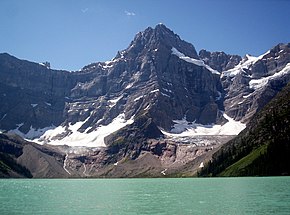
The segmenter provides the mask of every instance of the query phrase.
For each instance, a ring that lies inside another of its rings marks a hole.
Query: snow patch
[[[12,130],[8,131],[8,133],[13,133],[18,135],[27,140],[31,140],[35,138],[39,138],[42,135],[47,131],[51,129],[54,129],[55,127],[54,125],[47,127],[41,128],[37,128],[37,129],[30,126],[30,130],[26,133],[24,133],[19,130],[22,125],[23,127],[24,123],[20,123],[22,124],[17,124],[17,128]]]
[[[114,62],[115,63],[119,61],[124,58],[124,52],[121,52],[121,59],[119,58],[113,58],[113,59],[109,61],[105,61],[104,63],[100,63],[99,66],[100,66],[104,69],[112,68],[114,66]]]
[[[245,57],[238,65],[231,69],[226,71],[223,71],[221,76],[223,77],[224,76],[229,77],[233,77],[240,73],[244,71],[244,69],[248,69],[254,64],[258,61],[262,59],[263,57],[269,53],[269,51],[263,54],[258,57],[255,57],[250,55],[246,55]]]
[[[168,89],[164,88],[163,89],[164,91],[172,93],[172,91]]]
[[[112,68],[113,66],[113,61],[107,61],[106,60],[105,65],[101,65],[102,68],[105,69]]]
[[[160,94],[166,97],[169,97],[170,99],[170,95],[160,92],[162,93]]]
[[[46,105],[51,106],[53,104],[46,102],[45,103]]]
[[[133,102],[136,102],[144,97],[144,95],[140,96],[139,96],[133,100],[135,101]]]
[[[48,127],[36,129],[31,126],[29,131],[24,136],[25,138],[30,140],[36,138],[40,137],[42,135],[48,130],[55,128],[55,126],[53,125]]]
[[[78,122],[73,125],[69,124],[67,128],[60,126],[54,129],[46,131],[40,138],[33,140],[40,144],[45,144],[43,143],[54,145],[82,146],[91,147],[105,147],[104,138],[114,132],[134,122],[134,115],[128,120],[125,119],[125,115],[126,114],[122,113],[112,120],[111,124],[105,125],[101,125],[93,131],[89,133],[85,133],[92,128],[88,128],[84,133],[77,131],[90,117],[89,117],[84,121]],[[61,134],[67,130],[71,131],[69,134],[62,138],[57,139],[57,135]]]
[[[254,90],[262,88],[271,80],[278,78],[290,73],[290,63],[288,63],[281,71],[274,74],[270,76],[265,77],[258,79],[252,79],[249,83],[249,87]]]
[[[252,96],[253,93],[251,93],[242,97],[245,98],[245,99],[251,96]]]
[[[199,166],[199,168],[203,168],[204,167],[204,163],[202,161]]]
[[[38,104],[31,104],[31,105],[34,109]]]
[[[150,106],[150,104],[148,104],[144,109],[144,111],[148,110]]]
[[[144,95],[140,96],[134,99],[134,103],[135,102],[139,100],[145,96],[142,96]]]
[[[203,60],[200,60],[192,58],[189,57],[184,55],[184,54],[180,52],[175,48],[173,46],[171,50],[173,55],[175,55],[181,59],[189,63],[191,63],[201,67],[205,67],[208,70],[214,74],[216,74],[220,75],[221,74],[217,71],[213,69],[209,66],[205,64]]]
[[[198,124],[194,122],[189,122],[184,118],[181,120],[174,120],[175,125],[174,125],[173,129],[169,132],[162,131],[162,133],[168,136],[177,137],[195,136],[210,135],[238,135],[246,126],[246,125],[238,121],[236,121],[231,118],[224,113],[223,117],[229,121],[223,125],[215,125],[217,124],[206,125]]]
[[[114,107],[117,103],[123,96],[123,95],[120,96],[114,99],[109,100],[108,102],[110,103],[109,106],[110,108]]]
[[[133,85],[135,83],[130,83],[124,88],[126,89],[130,89]]]
[[[156,90],[153,90],[149,93],[151,94],[152,93],[159,92],[159,89],[154,89]]]

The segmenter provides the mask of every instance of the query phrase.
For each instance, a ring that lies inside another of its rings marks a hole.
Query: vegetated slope
[[[258,113],[254,117],[243,132],[235,138],[223,146],[219,151],[214,154],[211,162],[203,168],[199,175],[202,176],[253,176],[257,175],[262,176],[290,175],[290,92],[290,82],[288,85]]]
[[[21,165],[17,163],[16,158],[20,156],[22,153],[22,149],[20,141],[22,141],[23,140],[9,138],[7,135],[1,134],[0,135],[0,176],[1,178],[12,177],[26,177],[31,178],[32,176],[31,172],[28,169]]]
[[[64,155],[51,148],[33,143],[25,141],[20,136],[14,135],[0,134],[0,178],[12,177],[17,178],[28,178],[37,177],[54,178],[67,177],[68,174],[63,167]]]

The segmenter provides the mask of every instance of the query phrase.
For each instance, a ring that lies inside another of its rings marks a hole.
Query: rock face
[[[0,126],[2,130],[8,131],[13,129],[17,129],[25,134],[32,130],[60,124],[65,120],[64,109],[72,88],[81,80],[86,78],[91,75],[80,73],[81,74],[70,73],[66,71],[60,71],[48,69],[47,67],[40,64],[29,62],[24,60],[20,60],[8,54],[0,54],[0,66],[1,70],[0,75],[0,96],[1,100],[0,117]],[[34,134],[30,133],[28,136],[32,138]]]
[[[60,178],[69,177],[68,173],[64,170],[63,166],[65,155],[61,153],[57,150],[50,147],[43,146],[25,141],[18,136],[12,135],[0,134],[0,177],[8,177],[49,178]]]
[[[212,161],[201,171],[201,175],[210,175],[214,176],[218,175],[225,176],[264,176],[262,175],[273,176],[290,175],[290,159],[289,155],[290,151],[290,98],[290,82],[274,98],[257,114],[250,121],[247,128],[236,137],[221,147],[221,149],[213,155]]]
[[[203,49],[199,52],[199,56],[201,60],[202,60],[208,65],[214,69],[220,72],[228,70],[233,68],[239,64],[239,63],[242,59],[240,56],[236,55],[229,55],[223,52],[210,52]]]
[[[241,120],[248,122],[250,118],[274,97],[290,80],[290,73],[289,75],[290,67],[290,44],[279,44],[265,54],[258,57],[254,57],[247,55],[237,66],[232,69],[222,72],[221,79],[225,93],[225,100],[224,102],[226,113],[230,116],[237,120]]]
[[[190,44],[180,39],[180,37],[161,24],[154,28],[148,28],[143,32],[138,33],[128,48],[118,53],[116,57],[110,61],[103,63],[94,63],[85,67],[80,71],[71,73],[64,71],[56,71],[37,64],[19,60],[6,54],[1,56],[1,86],[2,90],[1,95],[5,104],[0,108],[1,118],[0,127],[4,130],[12,130],[31,138],[37,134],[42,133],[48,128],[58,127],[62,131],[56,135],[46,135],[39,141],[47,143],[70,136],[76,130],[81,133],[92,133],[102,126],[107,126],[114,131],[115,123],[119,122],[118,129],[133,122],[135,117],[143,115],[152,120],[154,124],[166,130],[170,130],[173,124],[173,120],[185,118],[190,122],[205,124],[216,123],[223,117],[220,112],[223,108],[223,103],[217,100],[222,90],[219,73],[203,63],[199,58],[194,47]],[[97,145],[104,145],[103,138],[97,138]],[[20,98],[15,94],[21,94]]]
[[[217,108],[215,100],[221,87],[218,75],[212,73],[205,68],[182,60],[172,53],[172,48],[175,47],[186,56],[198,59],[196,51],[192,45],[183,41],[175,34],[163,25],[157,25],[155,29],[149,28],[142,32],[138,33],[128,48],[122,51],[110,62],[93,64],[84,68],[84,72],[99,70],[102,75],[93,80],[84,82],[76,86],[72,91],[72,98],[94,97],[97,101],[103,107],[91,117],[95,119],[94,126],[98,126],[103,121],[96,122],[102,119],[99,117],[105,115],[104,119],[105,123],[109,123],[113,119],[121,113],[125,113],[125,119],[129,119],[134,116],[144,114],[153,119],[156,124],[168,130],[171,127],[173,119],[180,119],[186,116],[191,121],[196,120],[202,123],[211,123],[216,122]],[[209,109],[215,113],[213,118],[202,113]],[[103,103],[107,103],[108,108],[104,108]],[[68,115],[73,115],[73,111]]]
[[[180,157],[196,156],[199,145],[194,149],[187,151],[185,146],[199,140],[205,144],[201,151],[208,152],[217,149],[211,137],[183,137],[180,132],[188,130],[202,135],[207,134],[209,128],[216,128],[214,134],[219,134],[222,129],[216,129],[218,125],[225,125],[221,134],[230,135],[224,131],[236,129],[227,127],[237,120],[247,122],[285,86],[290,78],[290,53],[289,44],[280,44],[258,58],[247,55],[243,58],[236,55],[229,55],[222,52],[209,52],[202,49],[198,54],[192,44],[186,42],[163,24],[159,24],[154,28],[150,27],[137,34],[127,49],[121,51],[110,61],[92,63],[75,72],[52,70],[49,66],[18,59],[8,54],[0,54],[0,131],[16,134],[42,144],[62,145],[62,146],[46,150],[59,150],[63,157],[61,171],[55,164],[53,170],[59,173],[63,171],[70,176],[104,176],[113,174],[108,168],[114,164],[125,159],[138,160],[140,156],[145,156],[140,161],[140,165],[151,158],[159,160],[166,159],[182,163]],[[50,164],[55,158],[48,157],[33,146],[24,146],[22,152],[25,157],[17,158],[19,162],[31,164],[28,154],[46,158]],[[36,177],[49,174],[40,163],[38,167],[28,168],[31,174]],[[94,147],[81,154],[69,151],[64,145]],[[187,171],[186,163],[194,162],[194,169],[198,170],[198,162],[186,158],[185,165],[169,164],[176,167],[172,175],[182,169]],[[156,171],[170,167],[161,162]],[[146,174],[140,170],[138,174],[152,175],[149,170]],[[133,164],[126,164],[128,168],[135,168]],[[222,137],[217,145],[225,142]],[[124,175],[137,176],[132,172]],[[185,144],[181,149],[178,144]],[[177,156],[178,151],[184,152]],[[168,139],[168,133],[173,137]],[[112,171],[117,175],[122,173]],[[172,153],[169,157],[165,156]]]
[[[182,177],[195,176],[203,162],[207,162],[211,157],[211,155],[219,149],[219,147],[233,137],[227,136],[220,136],[218,137],[197,137],[193,140],[195,143],[190,144],[178,143],[163,139],[158,140],[154,139],[149,139],[135,142],[128,145],[120,136],[116,141],[112,147],[104,148],[100,148],[93,150],[85,149],[88,151],[80,153],[73,150],[67,152],[65,164],[70,177]],[[208,144],[201,143],[202,140]]]

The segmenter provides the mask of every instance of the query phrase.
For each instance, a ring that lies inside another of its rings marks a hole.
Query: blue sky
[[[204,49],[212,51],[225,51],[226,53],[244,55],[248,53],[258,56],[279,43],[290,42],[290,1],[286,0],[148,0],[144,1],[132,0],[25,0],[0,0],[0,52],[6,52],[19,58],[37,62],[50,61],[52,68],[70,70],[77,70],[90,63],[109,60],[115,56],[118,50],[122,50],[126,48],[137,32],[142,31],[149,26],[154,27],[157,23],[162,23],[175,32],[183,39],[193,44],[197,50]]]

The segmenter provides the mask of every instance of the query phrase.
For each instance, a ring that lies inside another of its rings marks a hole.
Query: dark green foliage
[[[12,154],[16,157],[19,157],[22,153],[22,146],[18,139],[17,138],[13,138],[9,136],[2,134],[0,134],[0,152],[4,152],[8,154]]]
[[[0,134],[0,177],[11,177],[10,173],[13,172],[17,173],[20,176],[31,178],[33,176],[32,175],[28,169],[17,163],[16,159],[22,154],[22,151],[23,145],[25,141],[19,139],[21,138],[14,136],[9,136],[4,134]]]
[[[212,161],[207,164],[199,174],[199,176],[229,176],[280,175],[290,175],[290,82],[277,96],[258,113],[254,117],[243,132],[223,146],[220,150],[213,155]]]
[[[28,178],[32,178],[32,175],[28,169],[22,166],[15,161],[12,156],[8,154],[0,153],[0,173],[4,173],[3,174],[8,176],[9,174],[9,170],[13,171]]]

